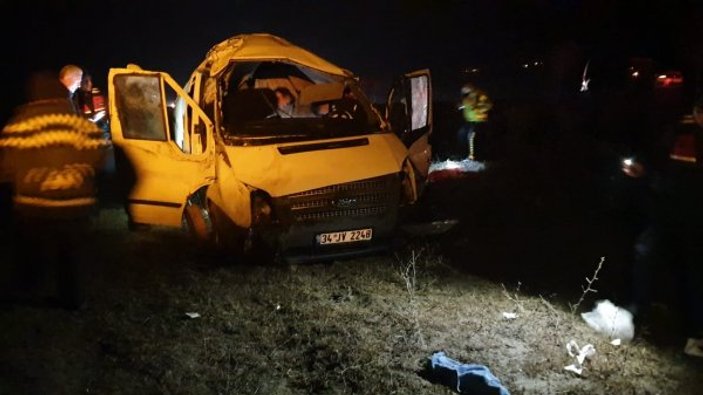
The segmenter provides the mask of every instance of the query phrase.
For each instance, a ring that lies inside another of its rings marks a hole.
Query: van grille
[[[385,213],[387,209],[386,205],[381,206],[349,210],[333,210],[320,212],[295,214],[296,221],[302,221],[321,220],[344,217],[356,217],[377,215],[381,215]]]
[[[287,196],[283,200],[286,207],[283,211],[287,213],[294,222],[322,221],[345,217],[382,216],[388,212],[389,208],[396,206],[400,188],[397,174],[324,187]]]
[[[289,198],[295,199],[296,198],[308,196],[317,196],[350,191],[373,191],[384,190],[387,183],[387,177],[374,178],[376,179],[365,180],[342,184],[334,185],[312,190],[302,192],[297,194],[289,195]]]

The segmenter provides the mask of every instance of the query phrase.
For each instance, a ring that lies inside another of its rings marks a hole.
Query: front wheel
[[[246,230],[237,228],[221,209],[211,202],[208,202],[208,210],[211,226],[211,231],[209,235],[209,240],[215,249],[233,256],[241,256],[244,254],[246,238],[247,234]]]
[[[187,229],[195,238],[201,241],[207,241],[210,237],[210,230],[206,220],[207,212],[197,204],[188,204],[185,208],[184,213],[184,217]]]

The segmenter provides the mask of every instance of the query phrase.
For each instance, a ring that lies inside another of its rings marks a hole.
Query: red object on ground
[[[470,178],[477,176],[479,174],[476,172],[468,172],[461,169],[444,169],[430,172],[428,176],[428,182],[431,183],[436,182],[453,179]]]

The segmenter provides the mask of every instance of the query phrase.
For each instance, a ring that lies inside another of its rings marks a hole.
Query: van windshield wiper
[[[314,138],[309,134],[305,134],[298,133],[294,134],[287,134],[253,135],[224,135],[225,141],[236,145],[259,145],[291,141],[299,141]]]

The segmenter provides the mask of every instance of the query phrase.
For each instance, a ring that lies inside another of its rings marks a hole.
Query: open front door
[[[129,196],[129,208],[130,220],[135,223],[180,227],[185,203],[191,194],[214,180],[214,153],[213,124],[197,105],[167,73],[147,71],[129,65],[127,69],[111,69],[108,78],[108,87],[113,143],[123,151],[125,160],[119,165],[120,172],[134,175],[134,183]],[[175,105],[169,105],[171,99]]]
[[[406,74],[397,79],[389,92],[386,110],[386,117],[394,133],[398,135],[409,150],[409,157],[414,169],[418,195],[423,188],[427,177],[432,154],[429,139],[432,129],[432,96],[430,70],[421,70]]]

